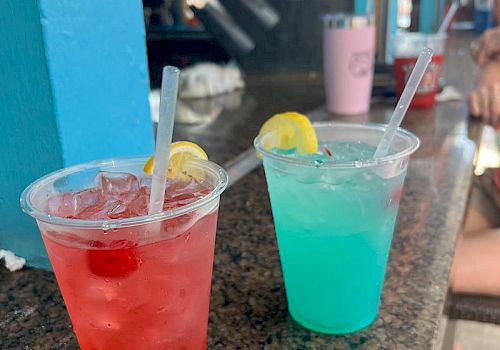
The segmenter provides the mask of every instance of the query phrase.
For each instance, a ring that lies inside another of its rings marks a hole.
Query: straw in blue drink
[[[424,48],[420,54],[408,80],[400,98],[388,124],[381,140],[374,154],[374,158],[380,158],[386,156],[389,151],[391,143],[405,115],[421,81],[424,75],[428,65],[432,61],[433,51],[429,48]]]

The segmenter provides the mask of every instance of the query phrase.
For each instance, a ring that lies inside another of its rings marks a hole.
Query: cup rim
[[[324,24],[325,28],[341,30],[339,29],[357,29],[367,27],[373,27],[375,20],[375,16],[371,13],[366,13],[360,14],[341,12],[326,12],[328,13],[323,13],[320,17]]]
[[[422,37],[431,38],[435,40],[445,40],[449,37],[447,33],[433,33],[415,32],[411,32],[399,30],[395,33],[394,34],[394,38],[406,36],[406,37],[415,38]]]
[[[320,18],[325,21],[331,20],[344,19],[358,19],[356,18],[362,19],[360,18],[367,19],[373,19],[374,15],[371,13],[362,13],[358,14],[345,12],[339,11],[341,12],[326,12],[320,15]]]
[[[326,162],[322,163],[319,168],[333,168],[340,169],[363,168],[369,168],[386,164],[398,159],[409,156],[415,152],[419,147],[421,142],[417,136],[399,126],[396,135],[402,137],[408,141],[408,147],[397,153],[375,159],[371,159],[360,161]],[[309,160],[293,158],[286,155],[278,154],[264,148],[262,144],[262,140],[268,133],[255,137],[254,144],[255,149],[266,157],[280,161],[301,166],[318,168],[318,165],[314,160]],[[315,129],[320,128],[328,127],[360,129],[368,129],[381,131],[382,135],[386,128],[387,124],[371,123],[360,124],[344,122],[315,122],[312,124]]]
[[[89,169],[117,165],[125,165],[144,164],[149,157],[123,157],[101,160],[97,160],[60,169],[46,175],[38,179],[29,185],[22,193],[20,198],[20,202],[23,212],[40,221],[56,225],[86,228],[110,229],[135,226],[174,218],[193,211],[207,204],[221,195],[228,183],[228,174],[222,167],[210,161],[193,161],[193,165],[211,173],[218,181],[210,193],[194,202],[182,207],[161,212],[156,214],[117,219],[83,220],[85,219],[69,219],[49,214],[36,207],[33,202],[33,195],[44,186],[65,176]]]

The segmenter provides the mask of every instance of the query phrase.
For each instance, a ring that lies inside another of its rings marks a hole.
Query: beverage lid
[[[393,38],[394,42],[393,49],[393,53],[394,57],[417,57],[421,50],[425,47],[427,47],[433,50],[435,55],[440,55],[444,53],[445,48],[445,44],[447,37],[446,33],[430,33],[412,32],[398,31]]]
[[[333,29],[362,28],[374,26],[375,22],[374,14],[368,14],[358,15],[342,13],[327,13],[322,16],[325,28]]]

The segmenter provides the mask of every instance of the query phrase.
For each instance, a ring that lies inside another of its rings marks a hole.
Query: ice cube
[[[169,179],[166,186],[165,193],[165,201],[170,200],[175,197],[185,192],[184,190],[188,182],[177,179]]]
[[[111,195],[101,195],[100,200],[93,205],[78,213],[78,218],[83,219],[97,220],[100,219],[114,219],[145,215],[147,215],[147,204],[143,205],[144,201],[144,197],[149,199],[149,195],[145,196],[142,192],[145,191],[140,189],[133,192],[125,192],[119,195],[109,196]]]
[[[73,193],[66,193],[62,194],[56,195],[48,199],[47,205],[47,209],[50,214],[55,215],[66,218],[72,218],[76,213],[75,206],[75,202],[73,199]]]
[[[150,177],[145,177],[140,179],[140,186],[142,187],[146,187],[151,188],[152,184],[152,178]]]
[[[280,155],[292,156],[296,156],[298,155],[296,147],[291,148],[287,149],[283,149],[275,147],[273,147],[271,151]]]
[[[147,215],[149,202],[150,190],[148,187],[142,186],[139,190],[138,194],[137,195],[128,205],[128,207],[130,211],[131,216],[138,216]]]
[[[74,208],[76,214],[85,210],[90,207],[94,206],[100,199],[101,194],[99,190],[95,188],[91,188],[73,194]]]
[[[110,286],[104,286],[100,283],[96,282],[83,291],[82,299],[85,306],[83,313],[87,323],[94,328],[103,331],[108,331],[119,330],[121,327],[121,323],[123,320],[123,316],[119,308],[115,307],[121,299],[127,300],[120,295],[124,294],[118,288],[114,288]]]
[[[199,217],[196,212],[192,212],[172,218],[168,220],[162,222],[161,227],[162,235],[165,237],[174,238],[184,234],[195,224],[199,221]]]
[[[131,174],[126,173],[110,172],[106,172],[102,171],[98,173],[99,181],[98,187],[101,189],[103,195],[108,196],[112,196],[119,195],[132,192],[136,192],[139,188],[139,181],[137,177]]]
[[[204,186],[193,179],[187,181],[176,179],[170,179],[167,184],[165,195],[163,210],[169,210],[184,206],[189,204],[197,200],[206,196],[210,192],[209,188]]]
[[[86,208],[78,213],[75,217],[79,219],[94,220],[107,219],[109,218],[108,213],[118,206],[119,200],[113,197],[108,199],[101,197],[100,201],[99,201],[93,205]]]
[[[118,289],[111,287],[109,282],[97,282],[93,285],[89,285],[85,291],[84,297],[86,301],[91,301],[94,305],[100,303],[101,305],[107,303],[111,301],[119,300],[121,297]]]
[[[130,217],[130,211],[127,204],[121,201],[117,201],[111,205],[107,212],[107,216],[112,219],[114,219]]]

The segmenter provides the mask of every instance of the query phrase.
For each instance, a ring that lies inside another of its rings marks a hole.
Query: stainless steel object
[[[240,56],[252,51],[255,46],[254,42],[241,28],[234,20],[219,0],[187,0],[187,3],[191,8],[197,17],[203,24],[214,36],[221,46],[230,54],[236,56]]]
[[[203,23],[207,30],[211,32],[223,47],[232,55],[239,56],[246,54],[254,48],[256,41],[265,37],[267,31],[275,27],[280,19],[278,12],[265,0],[185,0],[198,18]]]
[[[267,0],[221,0],[224,5],[233,15],[245,30],[251,31],[252,28],[257,27],[256,29],[265,30],[263,31],[269,30],[276,26],[280,19],[280,17],[276,10],[271,6]]]

